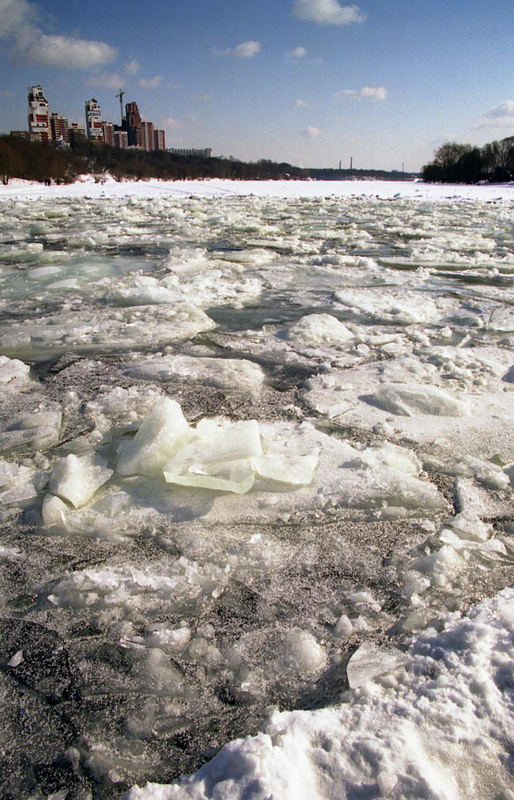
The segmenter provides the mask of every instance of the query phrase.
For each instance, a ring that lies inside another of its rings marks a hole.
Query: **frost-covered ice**
[[[15,181],[0,189],[0,521],[1,751],[9,769],[0,781],[2,795],[103,800],[171,798],[326,798],[367,797],[510,800],[507,749],[511,745],[512,607],[514,440],[512,186],[463,187],[376,183],[84,182],[67,187],[35,187]]]

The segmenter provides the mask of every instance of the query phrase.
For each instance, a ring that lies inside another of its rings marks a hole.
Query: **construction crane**
[[[123,97],[125,93],[120,87],[120,92],[115,95],[120,101],[121,126],[122,124],[123,126]]]

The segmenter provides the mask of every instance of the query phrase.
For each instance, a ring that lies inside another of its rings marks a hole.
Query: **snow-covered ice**
[[[420,183],[338,182],[94,182],[86,178],[70,186],[43,187],[16,180],[0,188],[0,639],[0,750],[9,770],[0,778],[1,796],[146,800],[389,798],[512,800],[512,632],[514,425],[512,186],[426,186]]]

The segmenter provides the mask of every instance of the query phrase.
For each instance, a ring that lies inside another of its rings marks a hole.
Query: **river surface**
[[[404,655],[427,634],[440,635],[452,612],[465,612],[512,584],[514,548],[512,543],[514,270],[512,201],[499,196],[481,200],[398,193],[337,196],[204,196],[185,193],[86,193],[81,196],[5,195],[0,204],[0,622],[2,798],[110,799],[147,780],[168,784],[208,763],[225,743],[259,733],[273,709],[311,714],[340,707],[368,673],[357,655],[372,647],[379,674],[406,668]],[[353,782],[370,792],[349,797],[392,797],[466,797],[455,769],[453,790],[436,794],[434,781],[405,788],[399,770],[388,783],[378,768]],[[508,736],[491,725],[486,732],[491,781],[473,784],[478,799],[510,797],[504,749]],[[269,786],[245,795],[236,775],[225,797],[267,797]],[[174,797],[219,797],[204,785],[203,794],[169,794]]]

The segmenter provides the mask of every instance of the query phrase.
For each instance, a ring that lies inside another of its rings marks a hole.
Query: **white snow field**
[[[0,747],[0,797],[65,800],[514,800],[512,766],[514,731],[514,521],[512,493],[514,478],[514,187],[365,182],[103,182],[85,177],[71,186],[45,187],[17,180],[0,187]]]

